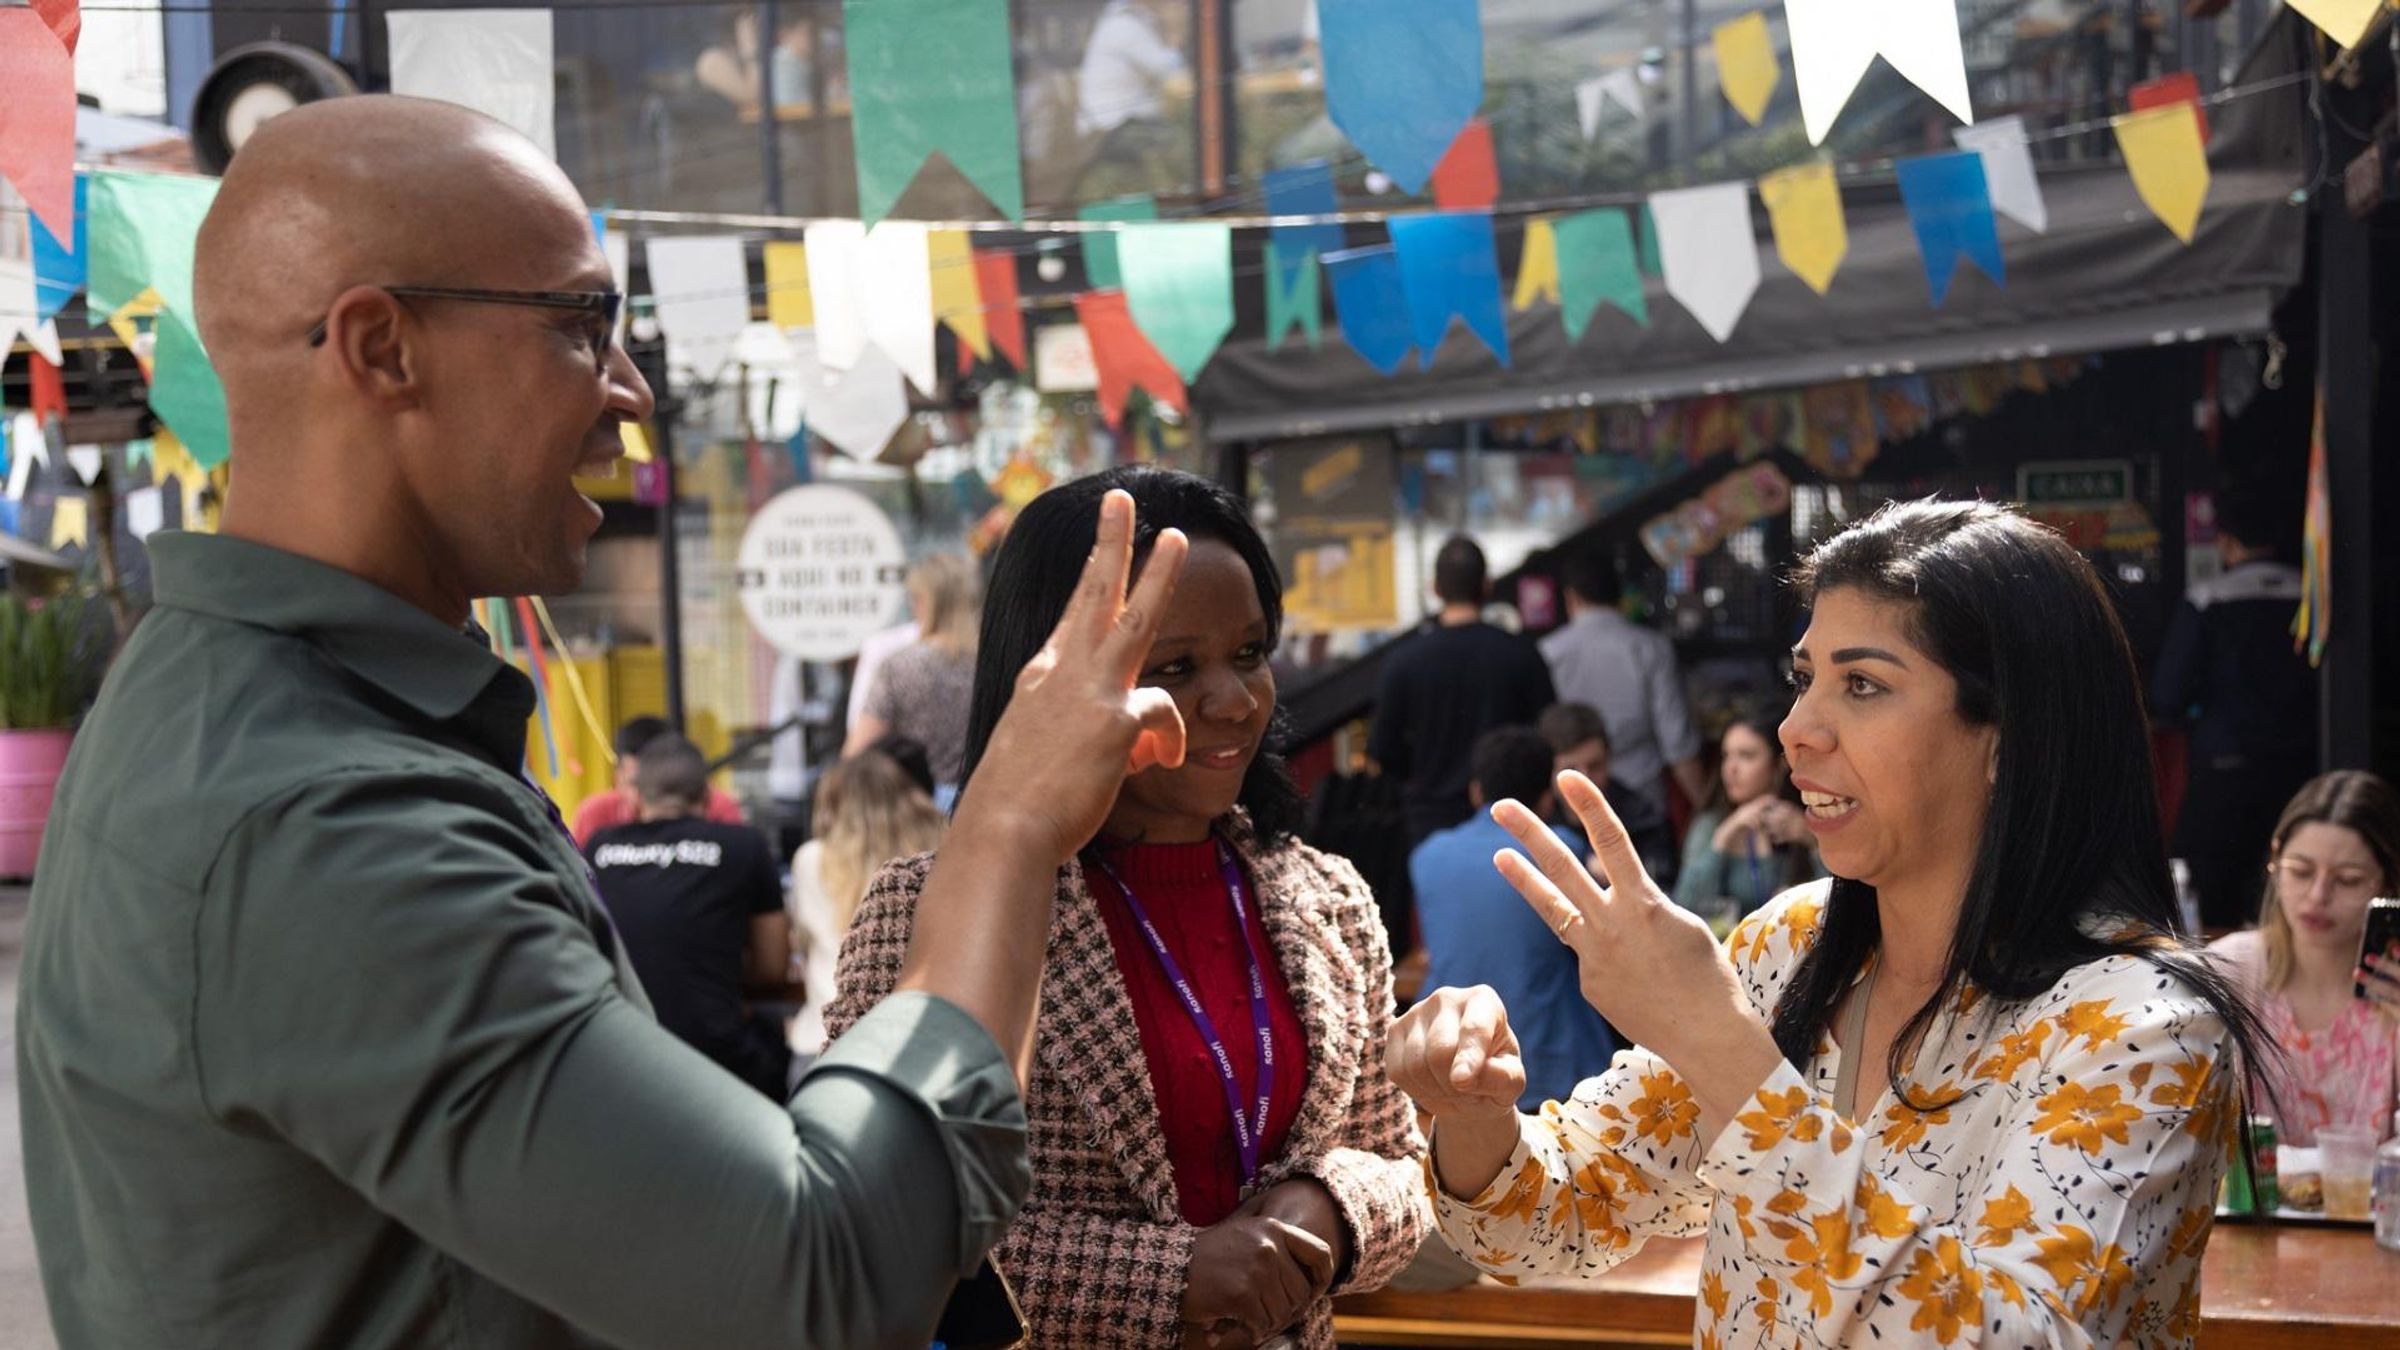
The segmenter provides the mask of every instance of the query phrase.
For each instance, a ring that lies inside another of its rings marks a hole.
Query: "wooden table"
[[[1702,1238],[1654,1241],[1633,1258],[1594,1281],[1506,1287],[1486,1282],[1447,1292],[1385,1292],[1347,1297],[1336,1302],[1337,1339],[1344,1346],[1469,1347],[1573,1347],[1583,1350],[1691,1345]],[[2204,1258],[2202,1350],[2400,1350],[2400,1254],[2380,1249],[2365,1229],[2219,1224]]]

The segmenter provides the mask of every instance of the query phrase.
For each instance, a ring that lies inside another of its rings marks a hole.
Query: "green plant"
[[[85,625],[85,603],[76,595],[34,600],[12,594],[0,594],[0,730],[44,730],[70,727],[82,709],[95,673],[98,644]]]

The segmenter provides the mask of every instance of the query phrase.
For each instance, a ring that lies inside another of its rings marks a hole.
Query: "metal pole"
[[[2319,328],[2317,363],[2327,469],[2330,524],[2330,630],[2321,671],[2320,769],[2367,768],[2373,765],[2375,721],[2372,538],[2376,525],[2373,489],[2375,338],[2372,289],[2373,241],[2367,223],[2351,215],[2339,190],[2317,195],[2315,209],[2318,236]],[[2372,124],[2373,108],[2330,83],[2321,96],[2344,105],[2320,122],[2324,164],[2346,166],[2366,144],[2342,128]]]
[[[654,425],[654,471],[658,476],[661,498],[656,530],[660,549],[661,637],[667,721],[676,733],[683,734],[687,722],[684,691],[679,542],[675,464],[675,432],[683,401],[673,393],[668,378],[667,345],[664,336],[628,337],[627,352],[655,394]]]
[[[774,215],[783,214],[783,120],[778,116],[775,95],[775,41],[778,28],[775,13],[775,0],[758,0],[758,95],[759,167],[767,178],[767,210]]]
[[[1698,122],[1699,114],[1697,51],[1699,40],[1699,15],[1698,0],[1681,0],[1681,122],[1677,162],[1687,168],[1694,162],[1699,134]]]

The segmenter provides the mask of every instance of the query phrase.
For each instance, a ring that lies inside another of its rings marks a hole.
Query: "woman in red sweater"
[[[1391,959],[1372,895],[1351,865],[1296,840],[1302,804],[1280,760],[1265,749],[1275,711],[1274,652],[1282,616],[1280,578],[1241,500],[1202,477],[1132,466],[1069,483],[1035,500],[1017,520],[996,562],[984,614],[967,751],[968,777],[1022,670],[1066,605],[1106,490],[1131,493],[1140,525],[1136,566],[1159,530],[1181,529],[1191,547],[1142,680],[1171,692],[1186,725],[1185,763],[1128,777],[1102,831],[1060,875],[1042,996],[1036,1067],[1028,1095],[1033,1193],[996,1259],[1019,1288],[1036,1345],[1091,1347],[1255,1346],[1286,1332],[1308,1350],[1332,1347],[1330,1294],[1380,1286],[1409,1261],[1427,1228],[1412,1107],[1381,1075],[1384,1030],[1392,1014]],[[929,859],[888,868],[863,901],[842,954],[828,1028],[836,1035],[893,988]]]

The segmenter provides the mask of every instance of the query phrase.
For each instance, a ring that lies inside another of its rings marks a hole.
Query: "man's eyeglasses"
[[[605,358],[613,342],[624,295],[614,290],[581,292],[500,290],[465,288],[393,285],[380,288],[394,296],[570,310],[593,314],[598,321],[595,354]],[[311,348],[324,345],[329,317],[313,326],[308,339]]]

